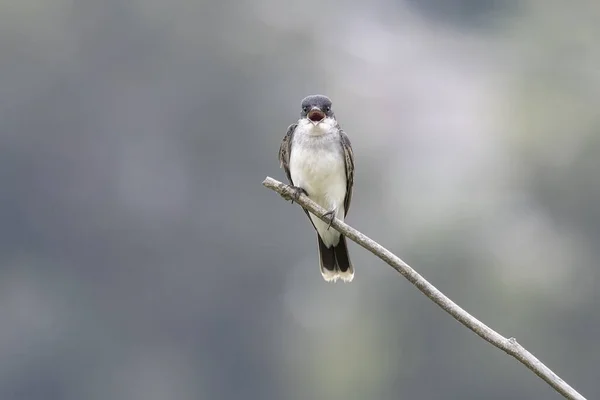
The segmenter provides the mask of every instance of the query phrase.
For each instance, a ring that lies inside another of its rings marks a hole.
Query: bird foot
[[[323,214],[323,217],[327,218],[329,220],[328,223],[327,230],[329,230],[335,218],[336,210],[334,207],[334,209]]]
[[[292,204],[299,199],[299,197],[303,194],[307,196],[308,196],[308,193],[303,188],[295,186],[290,186],[293,191],[293,193],[291,199]]]

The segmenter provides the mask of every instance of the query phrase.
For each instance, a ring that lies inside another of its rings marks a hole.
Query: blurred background
[[[357,273],[352,285],[324,283],[319,272],[315,234],[302,211],[260,185],[266,175],[285,181],[276,156],[288,125],[298,119],[302,97],[318,92],[332,97],[338,118],[352,140],[356,159],[355,193],[347,222],[399,255],[453,300],[505,336],[513,336],[588,399],[599,398],[600,330],[600,183],[600,46],[600,6],[597,1],[519,0],[273,1],[11,0],[0,5],[0,400],[208,399],[552,399],[560,396],[522,365],[461,326],[383,262],[351,242],[350,251]]]

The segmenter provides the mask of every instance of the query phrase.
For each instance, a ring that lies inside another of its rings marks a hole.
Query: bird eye
[[[331,108],[329,107],[331,106],[325,106],[324,109],[325,112],[329,112]]]
[[[302,108],[304,112],[307,112],[308,110],[308,106],[303,106]]]

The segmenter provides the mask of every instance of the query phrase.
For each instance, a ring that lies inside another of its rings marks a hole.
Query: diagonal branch
[[[523,347],[513,338],[505,338],[474,317],[455,303],[436,288],[398,257],[373,240],[336,218],[331,226],[348,238],[365,248],[388,264],[413,284],[424,294],[454,318],[488,342],[515,358],[536,374],[567,399],[582,400],[586,399]],[[328,218],[322,216],[328,211],[321,207],[305,195],[301,195],[295,202],[326,222],[330,222]],[[290,186],[268,177],[263,182],[264,186],[278,193],[287,200],[291,200],[294,193]]]

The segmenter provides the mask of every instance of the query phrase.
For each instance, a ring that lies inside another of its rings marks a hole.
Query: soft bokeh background
[[[352,285],[325,284],[318,270],[315,236],[303,212],[260,185],[266,175],[285,180],[276,160],[280,139],[299,113],[299,102],[306,94],[323,93],[332,97],[337,116],[352,139],[357,164],[354,200],[348,222],[398,254],[452,299],[504,335],[514,337],[589,399],[600,397],[600,297],[598,260],[600,256],[600,6],[597,1],[519,0],[274,1],[11,0],[0,2],[0,400],[208,399],[551,399],[560,397],[535,375],[455,322],[385,264],[354,244],[349,248],[358,273]]]

